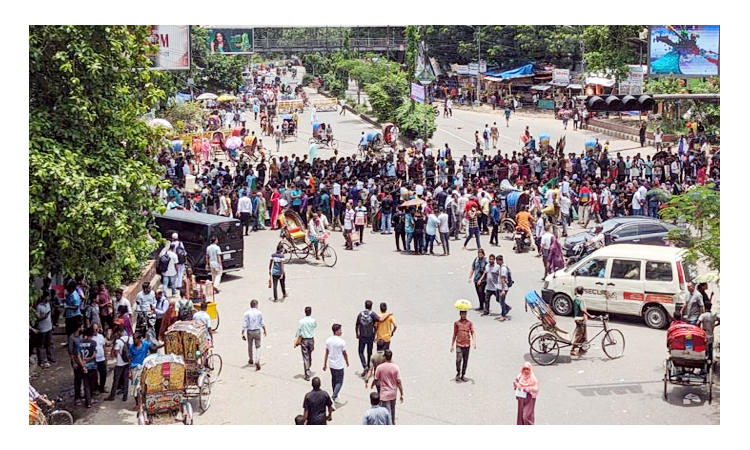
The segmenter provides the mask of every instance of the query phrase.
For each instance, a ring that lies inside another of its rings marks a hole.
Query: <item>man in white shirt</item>
[[[151,287],[149,282],[144,282],[142,285],[142,291],[137,294],[136,301],[136,311],[149,312],[155,311],[156,299],[154,292],[152,292]],[[165,292],[166,290],[164,287],[163,289]],[[120,303],[118,301],[118,308]]]
[[[333,335],[326,340],[326,353],[324,359],[323,372],[328,368],[331,369],[333,393],[332,394],[333,403],[337,403],[339,393],[343,384],[344,376],[344,364],[349,367],[345,341],[341,337],[342,333],[341,324],[332,324]]]
[[[438,217],[439,226],[438,227],[440,235],[440,240],[442,244],[443,250],[443,255],[449,255],[449,236],[450,230],[449,221],[449,217],[445,209],[441,208]],[[452,197],[448,197],[449,199]]]
[[[212,244],[208,246],[206,250],[205,265],[206,270],[210,270],[212,277],[213,289],[215,293],[219,293],[218,286],[220,283],[223,270],[220,254],[221,250],[218,244],[218,237],[214,236],[212,240]]]
[[[544,214],[540,213],[538,218],[535,223],[534,232],[538,253],[537,257],[542,256],[541,245],[541,238],[545,231],[545,227]]]
[[[256,366],[256,371],[261,369],[260,361],[261,349],[261,328],[263,332],[263,336],[267,336],[262,312],[257,309],[258,301],[254,298],[250,304],[250,309],[245,312],[243,318],[242,339],[247,341],[248,347],[248,364]],[[253,359],[253,346],[256,349],[257,359]]]
[[[160,257],[166,255],[169,259],[169,263],[166,270],[161,274],[163,291],[166,295],[169,286],[172,285],[172,296],[176,295],[177,289],[176,282],[178,258],[176,251],[176,246],[175,242],[172,242],[161,252]],[[154,298],[154,304],[156,303]]]
[[[547,224],[545,232],[542,235],[540,241],[544,267],[544,277],[543,275],[542,280],[547,277],[548,272],[547,265],[548,257],[552,241],[552,239],[554,236],[551,232],[551,226]]]
[[[238,210],[240,214],[240,219],[244,227],[244,235],[247,236],[252,218],[252,201],[249,196],[247,192],[243,192],[242,197],[238,201]]]
[[[635,216],[642,215],[642,200],[645,200],[641,196],[640,190],[635,190],[632,197],[631,206],[631,215]]]
[[[561,215],[562,227],[562,236],[567,238],[567,227],[570,219],[570,215],[571,201],[568,193],[564,193],[561,197],[560,202]]]

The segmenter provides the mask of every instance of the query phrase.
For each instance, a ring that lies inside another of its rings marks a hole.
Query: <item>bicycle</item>
[[[48,425],[73,425],[75,421],[73,415],[68,411],[58,406],[62,403],[62,398],[58,396],[50,400],[53,404],[52,406],[48,406],[45,402],[41,401],[37,402],[38,405],[46,418]]]
[[[535,362],[541,365],[549,365],[555,363],[559,355],[561,347],[570,347],[576,345],[580,347],[584,352],[588,350],[591,344],[597,337],[603,333],[602,342],[602,349],[609,359],[615,359],[621,357],[624,352],[625,346],[625,342],[624,335],[618,330],[607,326],[610,317],[606,315],[596,316],[591,320],[600,320],[602,325],[591,325],[601,329],[598,333],[582,344],[575,344],[570,340],[563,338],[554,332],[546,331],[536,337],[531,341],[530,348],[530,355]]]

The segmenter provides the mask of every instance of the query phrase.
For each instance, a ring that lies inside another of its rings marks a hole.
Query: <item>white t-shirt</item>
[[[641,198],[641,194],[639,190],[635,191],[632,198],[631,205],[632,209],[637,209],[637,210],[641,209],[641,203],[640,205]]]
[[[508,290],[507,282],[508,276],[508,269],[506,265],[502,263],[500,273],[501,286],[500,290]],[[505,281],[502,280],[504,279]]]
[[[335,196],[339,196],[341,193],[341,186],[338,182],[334,182],[332,190],[333,195]]]
[[[238,211],[241,213],[251,213],[252,211],[252,201],[249,197],[243,196],[238,201]]]
[[[549,249],[550,247],[553,234],[547,231],[541,237],[541,241],[540,241],[542,249]]]
[[[448,233],[450,232],[449,223],[449,219],[448,215],[444,212],[442,212],[438,217],[439,225],[439,229],[440,233]]]
[[[215,244],[210,244],[206,250],[206,252],[209,258],[209,264],[211,268],[216,268],[220,267],[219,259],[219,255],[221,250],[219,246]]]
[[[126,306],[127,308],[127,314],[132,315],[132,307],[129,299],[128,299],[124,297],[117,301],[116,308],[117,310],[121,306]]]
[[[116,366],[120,367],[125,366],[130,364],[125,362],[121,359],[121,352],[123,348],[127,342],[127,336],[121,336],[115,340],[114,347],[115,352],[116,356]]]
[[[340,337],[335,335],[330,337],[326,341],[326,348],[328,352],[328,367],[332,369],[344,369],[345,365],[343,354],[346,350],[346,346],[345,341]]]
[[[169,264],[167,270],[163,274],[163,276],[173,276],[177,275],[177,271],[176,266],[178,264],[179,260],[175,252],[170,250],[165,253],[169,258]]]
[[[95,358],[96,362],[101,362],[106,360],[104,349],[106,342],[105,337],[100,333],[98,333],[92,336],[92,340],[96,343]]]

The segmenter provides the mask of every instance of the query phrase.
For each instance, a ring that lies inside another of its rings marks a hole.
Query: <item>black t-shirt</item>
[[[308,411],[308,425],[327,425],[327,420],[326,407],[332,406],[332,401],[328,393],[320,389],[314,389],[307,393],[303,402],[303,408]]]

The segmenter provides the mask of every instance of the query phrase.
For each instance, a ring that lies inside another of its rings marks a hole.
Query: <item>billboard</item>
[[[650,27],[649,40],[649,75],[703,76],[719,76],[719,37],[720,25],[658,25]]]
[[[208,39],[207,43],[209,51],[213,53],[242,54],[248,54],[253,53],[253,28],[207,28],[208,34]]]
[[[415,100],[419,102],[425,102],[425,89],[422,85],[415,83],[411,83],[411,96],[410,94],[411,99]]]
[[[570,83],[570,73],[569,69],[553,69],[552,84],[566,86]]]
[[[152,68],[159,70],[189,70],[190,66],[190,34],[188,25],[151,25],[151,42],[159,45],[158,53],[150,56],[153,64]]]

